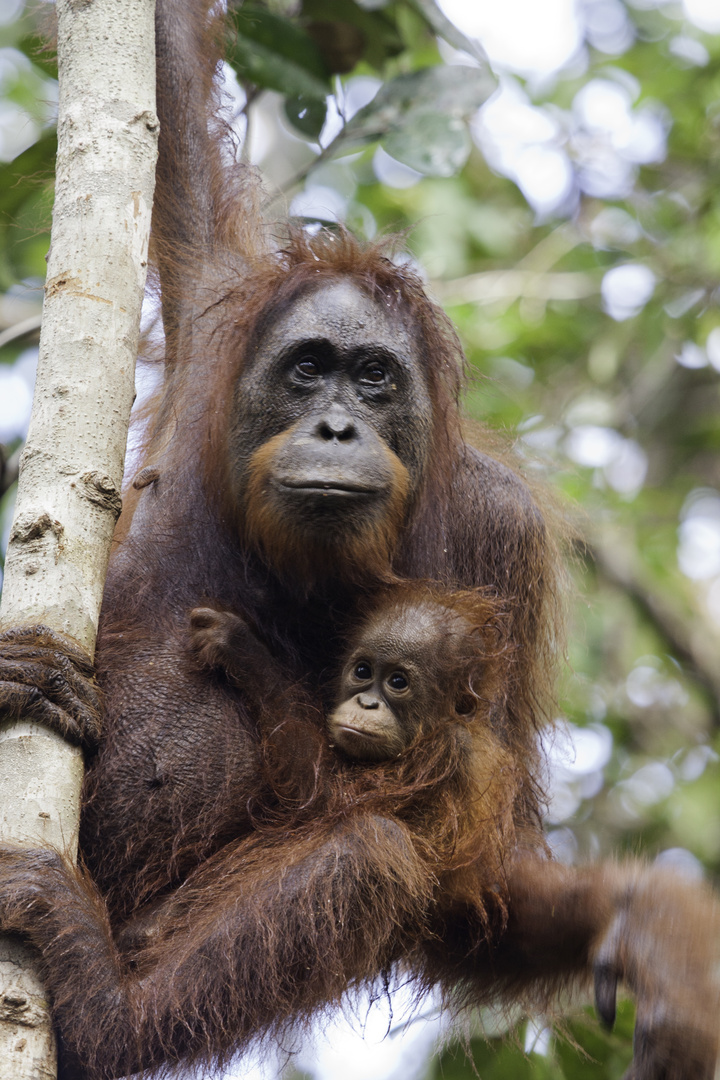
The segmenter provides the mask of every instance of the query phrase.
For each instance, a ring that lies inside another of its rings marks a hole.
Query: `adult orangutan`
[[[0,635],[0,710],[36,717],[87,748],[88,765],[81,830],[82,872],[68,867],[57,853],[0,848],[0,927],[25,933],[39,949],[61,1043],[61,1075],[67,1080],[108,1078],[180,1061],[221,1062],[254,1039],[280,1033],[397,965],[456,1001],[520,1000],[542,1008],[558,990],[594,979],[598,1011],[611,1024],[618,979],[638,998],[633,1080],[711,1080],[717,1055],[717,910],[709,893],[633,863],[567,868],[549,860],[541,832],[537,728],[544,722],[557,639],[555,552],[543,515],[522,480],[504,465],[464,444],[457,419],[462,359],[455,333],[412,273],[341,232],[311,236],[290,227],[279,249],[269,246],[254,211],[255,181],[234,160],[216,112],[217,19],[203,0],[158,3],[160,156],[153,236],[166,340],[165,379],[149,422],[143,467],[122,517],[105,597],[97,659],[102,711],[88,662],[75,646],[40,627]],[[488,758],[461,800],[437,760],[440,801],[423,801],[420,754],[370,767],[328,749],[323,724],[333,700],[330,678],[356,625],[358,601],[369,603],[396,579],[431,582],[439,589],[491,589],[506,612],[507,663],[488,718]],[[189,612],[211,601],[239,615],[262,643],[300,701],[295,737],[274,744],[270,775],[256,678],[244,684],[198,662],[190,640]],[[271,776],[291,775],[311,747],[320,799],[285,799]],[[335,784],[345,769],[353,769],[353,783]]]

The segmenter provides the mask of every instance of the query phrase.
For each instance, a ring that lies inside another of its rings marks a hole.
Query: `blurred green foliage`
[[[452,316],[466,347],[471,377],[465,403],[472,438],[476,421],[505,431],[527,472],[552,486],[577,534],[568,672],[563,682],[562,709],[578,741],[577,760],[560,758],[547,825],[560,858],[581,859],[623,851],[663,857],[692,873],[720,871],[720,288],[720,38],[701,34],[674,4],[624,6],[629,35],[617,55],[588,45],[565,73],[533,82],[504,78],[549,137],[534,141],[566,163],[566,192],[554,205],[530,206],[531,190],[485,139],[481,107],[496,87],[478,51],[429,0],[304,0],[300,3],[256,1],[236,10],[227,53],[247,103],[237,123],[263,128],[270,145],[261,161],[271,184],[303,220],[332,220],[334,214],[312,209],[334,192],[341,217],[364,236],[403,230],[411,256]],[[55,136],[42,100],[51,99],[52,57],[37,52],[38,34],[29,13],[3,30],[10,74],[0,79],[0,93],[33,118],[35,139],[0,169],[0,333],[36,309],[31,289],[42,276],[49,235]],[[631,1054],[632,1007],[624,1005],[613,1035],[603,1035],[589,1016],[570,1022],[567,1039],[551,1039],[543,1054],[524,1054],[512,1039],[469,1042],[480,1078],[620,1078]],[[582,95],[587,91],[624,94],[626,133],[583,119]],[[445,1051],[430,1074],[447,1080],[474,1075],[463,1051]],[[19,336],[0,349],[0,374],[8,371],[31,339]],[[377,85],[377,95],[348,107],[358,86]],[[648,131],[656,133],[656,149],[643,150]],[[11,491],[2,503],[6,531]]]

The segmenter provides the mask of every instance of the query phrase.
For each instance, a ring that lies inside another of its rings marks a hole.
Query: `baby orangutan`
[[[187,1061],[212,1068],[263,1036],[282,1041],[319,1010],[341,1003],[349,985],[373,984],[399,964],[420,990],[438,987],[451,1007],[518,1002],[534,1013],[545,1013],[560,992],[594,985],[597,1013],[611,1027],[617,986],[621,979],[638,1001],[635,1080],[713,1080],[718,1049],[716,964],[720,914],[711,891],[635,861],[569,867],[549,860],[538,819],[541,767],[536,729],[509,723],[505,699],[522,669],[523,653],[512,645],[504,610],[490,593],[405,584],[377,590],[357,614],[339,677],[317,694],[315,682],[286,676],[300,665],[263,644],[247,619],[208,607],[192,609],[193,668],[206,693],[235,695],[242,679],[253,742],[253,789],[232,773],[228,779],[239,813],[234,835],[174,887],[137,906],[110,936],[95,884],[81,871],[69,869],[59,854],[4,846],[0,863],[0,926],[26,935],[40,951],[60,1038],[61,1080],[104,1080]]]
[[[350,758],[368,761],[395,759],[418,737],[452,716],[466,722],[496,693],[507,662],[497,602],[481,591],[456,594],[400,584],[387,592],[378,608],[369,610],[346,651],[339,679],[335,683],[333,708],[326,721],[331,744]],[[247,686],[250,681],[260,701],[277,703],[279,696],[288,694],[290,688],[279,680],[277,663],[239,615],[202,606],[191,613],[192,646],[202,665],[222,670],[229,679]],[[462,612],[471,604],[472,622]]]

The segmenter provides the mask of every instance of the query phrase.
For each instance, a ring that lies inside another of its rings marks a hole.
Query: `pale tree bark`
[[[8,548],[0,618],[2,628],[40,622],[72,636],[92,656],[112,534],[121,503],[120,494],[146,270],[158,129],[155,105],[154,0],[57,0],[60,98],[59,102],[57,180],[35,399],[26,447],[21,460],[17,505]],[[79,751],[37,724],[0,722],[0,838],[28,846],[51,845],[76,859],[82,758]],[[54,1041],[45,999],[30,952],[16,939],[0,941],[0,1074],[4,1080],[51,1080],[56,1074]]]

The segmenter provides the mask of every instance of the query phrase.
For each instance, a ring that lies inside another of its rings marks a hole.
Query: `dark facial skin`
[[[429,450],[432,410],[414,336],[406,329],[397,311],[389,312],[348,280],[327,283],[295,300],[261,338],[237,389],[230,441],[231,457],[242,499],[253,455],[272,440],[265,491],[278,517],[321,528],[338,520],[346,531],[354,514],[383,513],[401,465],[407,471],[406,498],[411,498],[421,483]]]
[[[339,703],[327,721],[331,742],[350,756],[363,760],[383,760],[397,756],[408,746],[419,732],[441,718],[442,710],[453,711],[454,702],[444,703],[439,681],[442,675],[438,668],[438,622],[421,606],[404,611],[398,616],[382,616],[370,623],[344,664],[340,686]]]

